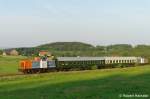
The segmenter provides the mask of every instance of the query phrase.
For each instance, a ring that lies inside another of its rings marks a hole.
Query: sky
[[[95,45],[123,44],[134,44],[132,45],[141,44],[150,44],[150,4],[150,0],[0,0],[0,47],[25,47],[36,46],[42,44],[54,42],[59,42],[66,41],[64,42],[76,41],[89,43]]]

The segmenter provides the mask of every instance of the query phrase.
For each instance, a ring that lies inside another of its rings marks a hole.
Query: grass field
[[[144,98],[120,98],[119,95],[122,94],[129,94],[150,95],[150,66],[146,65],[148,66],[142,66],[127,68],[106,69],[102,70],[81,71],[63,72],[59,72],[43,74],[27,75],[20,76],[4,77],[0,78],[0,99],[149,99],[150,97]]]
[[[0,56],[0,74],[5,73],[17,73],[18,71],[19,62],[22,58],[23,59],[27,57],[19,56]]]

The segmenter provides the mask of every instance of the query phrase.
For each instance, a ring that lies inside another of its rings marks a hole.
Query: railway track
[[[22,75],[26,75],[22,73],[11,73],[9,74],[0,74],[0,77],[4,77],[15,76]]]

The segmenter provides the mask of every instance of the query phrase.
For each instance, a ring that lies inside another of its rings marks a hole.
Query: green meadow
[[[150,96],[148,97],[142,98],[135,98],[137,97],[129,98],[121,97],[119,96],[124,94],[131,95],[135,94],[140,95],[150,95],[150,64],[146,66],[141,66],[126,68],[105,69],[97,70],[78,71],[62,72],[55,72],[42,74],[26,75],[11,76],[5,77],[1,77],[0,80],[0,99],[150,99]]]
[[[21,60],[26,58],[27,57],[19,56],[0,56],[0,74],[9,73],[17,73],[18,72],[19,62]]]

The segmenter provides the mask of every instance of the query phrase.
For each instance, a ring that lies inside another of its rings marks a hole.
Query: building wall
[[[10,55],[14,56],[18,56],[19,54],[16,50],[12,50],[11,52],[10,50]]]

